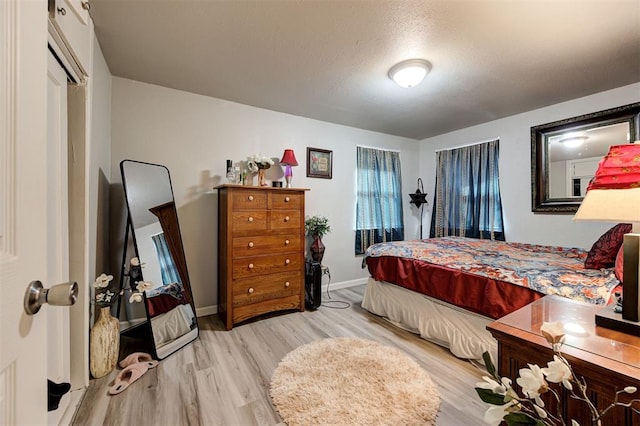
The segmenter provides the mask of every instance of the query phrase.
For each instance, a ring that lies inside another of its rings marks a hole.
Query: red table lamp
[[[281,164],[286,166],[285,170],[285,174],[286,188],[291,188],[291,183],[293,174],[292,171],[292,166],[299,166],[295,156],[293,149],[285,149],[283,156],[280,162]]]

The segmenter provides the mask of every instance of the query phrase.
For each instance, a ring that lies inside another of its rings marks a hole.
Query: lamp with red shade
[[[574,218],[577,221],[588,221],[626,223],[633,223],[632,233],[624,235],[623,250],[623,276],[622,313],[617,313],[610,307],[603,309],[596,317],[596,324],[608,328],[634,335],[640,335],[640,295],[638,282],[640,260],[640,140],[630,144],[611,146],[608,153],[600,162],[597,170],[587,189],[585,197]]]
[[[293,149],[285,149],[283,156],[280,162],[281,164],[286,166],[285,171],[285,175],[284,173],[287,188],[291,188],[292,175],[292,166],[299,166],[295,156]]]

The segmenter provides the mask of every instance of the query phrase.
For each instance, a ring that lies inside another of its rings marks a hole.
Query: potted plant
[[[321,262],[325,251],[325,247],[321,240],[323,236],[332,231],[328,223],[328,218],[323,216],[314,215],[306,218],[305,223],[306,234],[312,237],[313,241],[310,247],[312,259],[317,262]]]

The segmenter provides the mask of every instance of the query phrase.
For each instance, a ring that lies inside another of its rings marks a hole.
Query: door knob
[[[64,283],[56,285],[48,289],[44,288],[41,282],[36,280],[31,282],[27,288],[25,293],[24,304],[24,309],[27,315],[35,315],[40,309],[42,305],[47,303],[54,306],[69,306],[75,304],[78,294],[78,286],[76,282]]]

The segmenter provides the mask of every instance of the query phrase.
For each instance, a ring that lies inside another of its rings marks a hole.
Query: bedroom
[[[497,136],[501,142],[500,171],[506,234],[509,241],[580,247],[587,248],[608,228],[607,224],[572,223],[570,215],[538,215],[531,212],[529,159],[530,151],[530,127],[540,124],[640,101],[640,78],[625,79],[617,83],[594,81],[583,93],[497,117],[490,117],[439,135],[414,139],[366,130],[264,109],[142,82],[113,73],[113,65],[96,55],[94,59],[94,85],[101,94],[93,99],[100,113],[94,115],[94,144],[90,153],[90,170],[100,170],[107,186],[119,183],[119,162],[126,157],[166,165],[171,172],[196,308],[198,315],[214,314],[217,301],[216,289],[217,215],[213,186],[222,183],[226,159],[240,160],[256,152],[275,157],[280,156],[285,148],[295,149],[300,166],[294,169],[294,186],[307,187],[306,215],[323,214],[329,216],[333,231],[324,239],[327,249],[324,263],[331,267],[332,288],[364,284],[368,273],[360,268],[361,258],[353,256],[353,202],[336,205],[333,200],[353,200],[355,147],[359,145],[399,150],[402,158],[403,192],[408,193],[414,190],[416,178],[422,177],[431,202],[435,177],[433,171],[436,150],[484,141]],[[329,180],[306,178],[305,173],[305,151],[308,146],[332,150],[334,158],[333,178]],[[115,270],[113,257],[93,248],[101,242],[105,245],[102,234],[98,242],[91,240],[89,259],[98,266],[86,268],[89,283],[100,273]],[[408,203],[408,195],[404,201],[406,237],[417,238],[419,225],[417,212]],[[91,200],[90,229],[98,229],[98,197],[105,186],[98,190],[98,177],[91,176]],[[432,71],[424,83],[437,76],[437,63],[428,51],[419,53],[434,62]],[[98,40],[107,58],[108,54],[100,36],[100,23],[95,15]],[[386,72],[393,63],[384,64],[383,84],[392,84],[386,77]],[[430,212],[427,208],[424,223],[429,224]],[[98,13],[101,2],[96,2],[93,12]],[[158,46],[139,47],[152,50]]]

